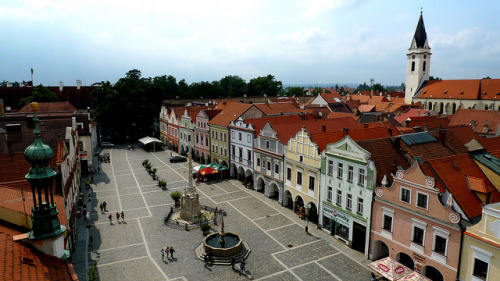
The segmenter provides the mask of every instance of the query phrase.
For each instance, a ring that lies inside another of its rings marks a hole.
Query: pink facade
[[[432,280],[456,280],[459,263],[461,236],[459,224],[460,214],[454,212],[450,206],[453,202],[452,197],[442,188],[437,187],[434,178],[428,177],[423,173],[417,161],[407,171],[399,170],[395,175],[393,184],[389,187],[376,187],[372,210],[372,221],[370,243],[370,259],[377,260],[387,256],[426,276]],[[443,204],[440,200],[446,200]]]
[[[196,117],[194,129],[194,136],[195,154],[195,158],[198,159],[203,160],[204,164],[208,162],[210,158],[210,146],[209,127],[208,123],[209,121],[209,117],[204,110],[200,110]]]

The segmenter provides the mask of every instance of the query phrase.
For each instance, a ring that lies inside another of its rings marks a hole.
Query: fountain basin
[[[213,233],[208,235],[203,242],[203,245],[206,253],[216,257],[231,257],[236,255],[240,252],[243,247],[242,240],[238,234],[227,232],[224,236],[225,243],[224,247],[221,246],[220,239],[220,233]]]

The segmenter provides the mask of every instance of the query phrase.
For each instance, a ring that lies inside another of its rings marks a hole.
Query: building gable
[[[326,152],[327,153],[354,160],[355,161],[359,161],[365,163],[371,158],[371,153],[361,147],[355,142],[352,139],[349,135],[348,135],[338,142],[329,144],[327,145]]]

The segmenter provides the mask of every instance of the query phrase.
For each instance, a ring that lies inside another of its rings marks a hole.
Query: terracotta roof
[[[299,107],[299,105],[296,98],[290,97],[286,98],[272,98],[270,99],[270,103],[290,103],[296,107]]]
[[[303,109],[303,112],[313,114],[320,114],[320,112],[322,116],[326,116],[332,112],[330,108],[327,106],[325,107],[307,107]]]
[[[469,188],[466,177],[472,177],[481,179],[488,185],[493,186],[469,154],[461,154],[452,156],[440,158],[428,161],[426,164],[432,168],[432,174],[428,174],[428,176],[437,177],[452,194],[454,199],[460,206],[467,216],[470,219],[481,216],[482,212],[481,202],[471,189]],[[497,202],[499,197],[499,193],[496,189],[492,191],[492,201]],[[430,172],[430,170],[426,170],[426,174]]]
[[[418,96],[418,98],[425,98],[430,99],[434,98],[441,99],[445,99],[449,98],[456,99],[479,99],[480,83],[481,80],[477,79],[473,79],[469,80],[433,80],[429,81]]]
[[[25,176],[28,172],[31,166],[29,162],[24,158],[24,152],[16,152],[14,153],[0,153],[0,183],[5,182],[9,182],[13,181],[24,180]],[[50,165],[55,171],[56,167],[56,157],[53,157],[50,163]],[[54,151],[55,155],[57,155],[57,151]]]
[[[70,112],[72,113],[77,110],[69,101],[64,101],[66,102],[42,102],[38,103],[39,107],[38,113],[46,112]],[[17,111],[20,113],[32,113],[31,104],[27,104]]]
[[[463,125],[468,125],[475,121],[476,125],[476,132],[481,133],[495,134],[500,127],[500,111],[483,110],[463,109],[458,109],[454,115],[450,123],[450,126]],[[488,124],[488,128],[487,132],[484,131],[485,124]]]
[[[209,117],[209,121],[210,120],[222,111],[220,110],[204,110],[208,117]]]
[[[400,123],[401,123],[405,121],[409,118],[415,117],[430,116],[435,115],[437,114],[430,112],[432,111],[421,109],[409,108],[409,109],[405,111],[398,116],[394,118],[394,119]]]
[[[374,111],[375,107],[375,105],[371,105],[363,104],[358,107],[358,111],[361,113]]]
[[[483,147],[488,151],[492,152],[491,151],[500,149],[500,136],[497,137],[485,138],[478,139],[478,140]]]
[[[500,79],[482,79],[481,82],[481,88],[480,99],[485,100],[500,100]]]
[[[367,129],[360,128],[356,130],[350,130],[346,133],[355,141],[358,141],[372,139],[384,138],[388,136],[388,129],[384,127],[379,127],[375,128],[365,128]],[[337,131],[322,133],[316,132],[310,132],[308,128],[307,130],[311,135],[311,139],[317,144],[320,151],[321,152],[326,149],[327,144],[333,143],[338,141],[342,139],[345,135],[344,131]]]
[[[429,132],[423,132],[411,134],[406,134],[402,136],[406,137],[410,137],[414,135],[425,134],[432,135],[435,139],[435,141],[431,141],[416,143],[410,145],[401,140],[401,148],[410,156],[416,159],[423,161],[454,155],[461,153],[466,153],[467,151],[466,147],[460,142],[455,139],[452,134],[448,134],[444,129],[441,134],[444,134],[444,139],[439,135],[439,131]],[[446,142],[443,145],[442,141]],[[449,145],[451,143],[454,145]]]
[[[366,104],[370,98],[370,95],[360,94],[356,94],[358,95],[351,95],[351,99],[356,101],[361,104]]]
[[[209,124],[213,125],[217,125],[227,127],[231,121],[235,120],[253,106],[252,104],[240,103],[234,102],[236,103],[231,103],[231,106],[225,106],[220,113],[213,118],[209,121]]]
[[[300,113],[302,110],[290,103],[271,103],[267,104],[253,104],[267,115],[273,115],[283,113]]]
[[[395,174],[397,167],[399,166],[406,170],[410,167],[410,165],[401,153],[398,152],[395,148],[393,138],[388,138],[383,138],[367,140],[363,140],[357,141],[357,144],[366,150],[370,152],[371,156],[371,160],[374,161],[377,171],[377,177],[376,182],[379,187],[385,175],[391,183],[393,178],[391,174]]]
[[[335,112],[330,112],[329,114],[328,112],[327,118],[330,119],[345,117],[351,117],[356,119],[356,120],[360,118],[358,117],[356,117],[353,113]]]
[[[31,210],[33,207],[33,195],[30,189],[30,184],[25,180],[21,180],[23,181],[5,182],[0,184],[0,207],[15,211],[21,213],[25,213],[29,216],[31,216]],[[64,202],[62,197],[54,194],[54,200],[57,206],[59,220],[61,225],[68,225],[68,223],[65,214],[64,206]],[[23,196],[24,198],[25,206],[23,206]]]
[[[465,125],[460,125],[456,126],[451,126],[446,128],[446,131],[450,132],[464,145],[470,141],[470,140],[475,139],[481,142],[481,140],[486,138],[479,135],[473,131],[471,126]]]
[[[13,242],[13,236],[24,234],[24,230],[0,220],[0,260],[2,260],[0,268],[0,280],[11,280],[15,281],[28,280],[73,280],[70,273],[72,266],[66,261],[59,258],[50,256],[40,252],[30,245],[24,242]],[[30,259],[34,261],[34,265],[23,261],[22,258]]]
[[[446,117],[428,116],[424,116],[426,117],[412,117],[410,121],[406,121],[403,123],[406,123],[406,127],[421,127],[422,130],[424,130],[426,124],[429,130],[443,128],[447,128],[450,122],[450,120]]]
[[[392,97],[390,101],[393,103],[396,103],[405,104],[404,95],[404,93],[402,92],[396,92],[394,93],[399,93],[403,95],[401,96],[393,96],[391,95]]]
[[[331,93],[327,93],[324,88],[322,93],[320,95],[328,104],[333,103],[342,103],[342,100],[343,98],[336,90],[332,89],[325,89]]]
[[[492,186],[487,185],[485,181],[483,179],[477,178],[470,176],[466,176],[467,182],[468,180],[469,187],[472,191],[476,191],[482,193],[486,193],[484,194],[491,192],[495,190],[496,189]]]

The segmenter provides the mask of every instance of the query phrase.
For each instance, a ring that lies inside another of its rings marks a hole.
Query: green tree
[[[251,79],[248,85],[247,92],[247,96],[261,96],[265,95],[270,96],[277,96],[283,88],[281,81],[277,81],[273,75],[269,74],[269,75],[263,77],[259,77]]]
[[[48,89],[48,87],[45,87],[41,84],[35,87],[34,86],[31,96],[26,97],[20,99],[19,104],[21,107],[29,103],[34,102],[56,102],[58,99],[56,94]]]
[[[433,80],[441,81],[443,79],[441,78],[440,78],[436,76],[437,77],[431,76],[429,78],[430,81]]]
[[[231,97],[243,97],[246,92],[247,88],[247,84],[245,80],[238,76],[235,76],[230,75],[226,76],[220,80],[220,85],[224,94],[224,96]]]
[[[304,87],[288,87],[290,88],[286,89],[285,94],[287,96],[299,96],[304,95],[305,90]]]
[[[86,270],[88,276],[88,280],[91,281],[96,281],[98,277],[97,270],[97,264],[99,260],[95,260],[93,264],[88,268]]]

